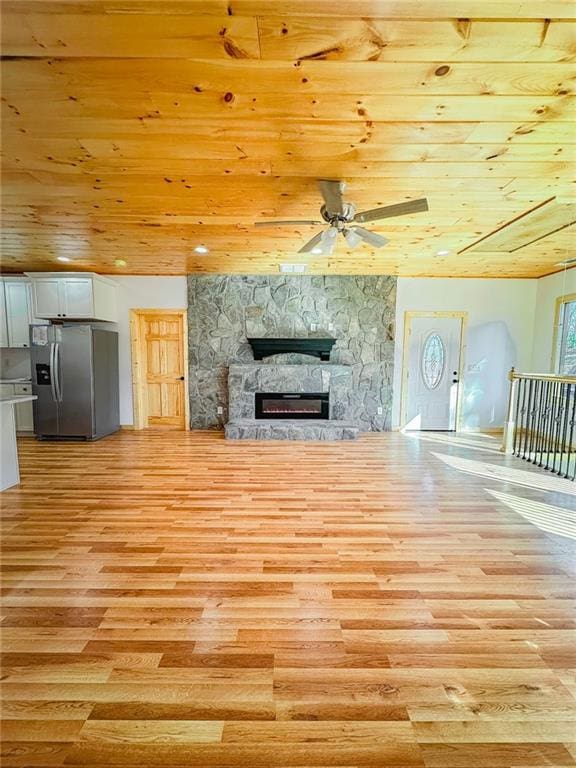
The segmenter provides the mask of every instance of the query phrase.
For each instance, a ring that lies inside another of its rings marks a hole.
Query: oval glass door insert
[[[423,381],[427,389],[431,390],[435,389],[439,386],[444,372],[446,355],[443,341],[438,333],[434,332],[427,337],[422,349],[421,362],[421,372]]]

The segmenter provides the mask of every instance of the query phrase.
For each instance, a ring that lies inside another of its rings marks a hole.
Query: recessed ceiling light
[[[127,265],[127,264],[126,260],[122,259],[116,259],[114,262],[115,266],[119,267],[123,267]]]
[[[203,245],[199,245],[194,248],[195,252],[199,254],[206,254],[209,252],[209,248]]]
[[[322,253],[322,249],[319,247],[315,247],[311,250],[311,254],[316,255],[321,255]]]
[[[57,259],[58,261],[63,262],[70,262],[71,260],[71,259],[65,256],[58,256]]]
[[[447,250],[443,249],[436,252],[436,255],[439,256],[446,256],[450,254],[449,250]]]

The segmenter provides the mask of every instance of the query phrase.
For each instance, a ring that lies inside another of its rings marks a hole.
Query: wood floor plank
[[[231,443],[217,433],[149,431],[120,433],[94,444],[20,442],[22,484],[1,494],[2,546],[2,709],[3,768],[40,768],[51,766],[170,768],[533,768],[576,766],[573,738],[576,722],[574,540],[541,531],[487,491],[548,503],[551,509],[576,509],[576,496],[541,472],[492,450],[494,438],[458,435],[434,442],[427,435],[367,434],[354,443]],[[451,465],[437,457],[438,449],[451,458]],[[515,485],[513,471],[522,472],[522,484]]]
[[[115,720],[92,720],[85,723],[81,730],[79,741],[93,743],[146,743],[165,744],[176,743],[191,744],[220,742],[222,737],[223,723],[218,721],[186,720],[178,720],[174,721],[166,720],[159,721],[141,720]]]
[[[3,740],[12,741],[36,741],[69,742],[74,741],[79,735],[85,724],[77,720],[65,721],[67,720],[46,721],[35,719],[33,720],[1,720],[0,725],[0,730]]]
[[[263,722],[225,723],[222,742],[239,743],[263,743],[274,742],[282,745],[293,744],[319,744],[347,746],[352,745],[363,746],[376,745],[387,741],[396,744],[414,743],[414,731],[408,722],[381,721],[356,722],[347,720],[342,722],[333,720],[324,722],[313,722],[307,721],[275,723]]]
[[[422,749],[426,768],[504,768],[510,766],[521,768],[541,768],[545,766],[554,766],[558,768],[564,768],[574,765],[574,761],[568,750],[561,744],[544,744],[530,741],[522,744],[507,743],[493,744],[467,744],[455,743],[433,744],[422,744]]]
[[[424,744],[437,743],[441,744],[462,742],[471,744],[476,743],[484,744],[491,743],[524,743],[535,741],[542,743],[562,743],[568,741],[574,737],[576,726],[576,719],[572,717],[564,721],[524,722],[460,722],[441,723],[437,722],[420,722],[413,725],[419,743]]]

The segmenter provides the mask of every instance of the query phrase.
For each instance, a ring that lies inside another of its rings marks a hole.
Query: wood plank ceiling
[[[3,0],[3,271],[71,269],[56,258],[67,255],[76,269],[133,274],[182,274],[187,272],[276,273],[281,262],[303,262],[316,274],[383,274],[443,276],[535,277],[559,270],[558,263],[572,256],[575,147],[576,24],[574,0],[348,0],[343,3],[309,0]],[[427,196],[431,210],[369,225],[391,241],[380,251],[363,244],[352,252],[341,245],[330,258],[297,255],[297,249],[319,229],[308,225],[255,229],[255,220],[319,218],[318,177],[346,180],[346,197],[361,209]],[[203,256],[193,251],[200,243],[211,250]]]

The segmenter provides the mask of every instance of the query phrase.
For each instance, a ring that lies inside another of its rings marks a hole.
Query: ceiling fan
[[[275,221],[255,222],[256,227],[288,225],[311,225],[328,223],[328,227],[314,236],[298,252],[319,255],[331,255],[334,249],[338,234],[342,234],[349,248],[353,249],[364,241],[373,247],[380,248],[387,244],[388,240],[380,235],[355,224],[362,223],[429,210],[426,198],[380,207],[357,213],[354,205],[346,202],[342,198],[346,185],[343,181],[322,179],[317,182],[324,202],[320,210],[323,220]]]

